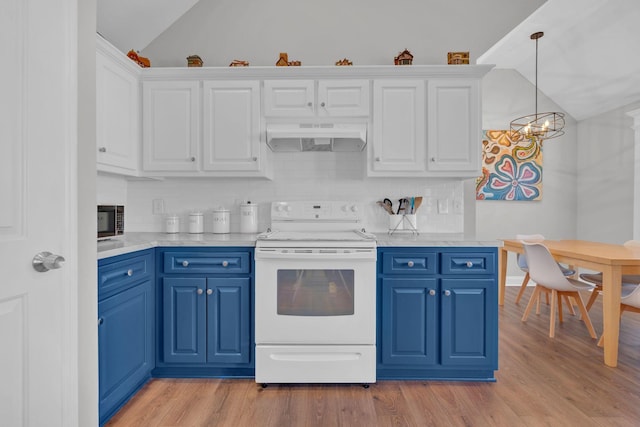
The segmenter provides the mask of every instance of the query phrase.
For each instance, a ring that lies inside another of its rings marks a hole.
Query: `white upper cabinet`
[[[138,155],[140,147],[139,84],[138,80],[137,67],[133,62],[98,36],[96,58],[96,127],[97,169],[101,171],[129,175],[138,175]]]
[[[260,86],[259,81],[205,81],[203,87],[204,98],[203,103],[203,171],[218,171],[237,172],[242,171],[259,172],[263,169],[264,156],[261,151],[260,136]]]
[[[200,101],[199,81],[144,81],[143,86],[143,170],[147,172],[172,171],[195,171],[199,169]]]
[[[328,80],[264,80],[264,117],[365,117],[369,115],[370,103],[369,92],[369,80],[352,79],[338,80],[326,79]]]
[[[426,104],[425,84],[424,80],[402,79],[391,79],[387,80],[375,80],[373,86],[373,134],[370,149],[369,175],[374,176],[406,176],[425,171],[426,159],[426,116],[425,112]]]
[[[428,88],[429,95],[428,118],[428,160],[427,170],[436,172],[460,172],[456,175],[463,176],[467,175],[473,177],[479,174],[481,166],[481,110],[478,80],[435,80],[429,81]]]

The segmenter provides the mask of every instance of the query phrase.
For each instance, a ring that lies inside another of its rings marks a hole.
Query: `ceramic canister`
[[[180,223],[180,219],[178,215],[176,215],[170,214],[165,217],[165,232],[169,234],[179,233]]]
[[[204,232],[204,216],[202,212],[193,212],[189,214],[189,233],[195,234],[199,234]]]
[[[222,207],[213,210],[213,233],[219,234],[223,234],[230,233],[230,214],[229,210]]]
[[[249,201],[246,203],[240,205],[240,233],[258,233],[258,205],[253,204]]]

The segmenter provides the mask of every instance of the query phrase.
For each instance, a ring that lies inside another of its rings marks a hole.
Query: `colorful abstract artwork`
[[[535,140],[525,138],[520,134],[513,134],[507,130],[484,130],[483,134],[482,147],[482,175],[476,179],[476,200],[485,200],[533,201],[542,199],[542,152]]]

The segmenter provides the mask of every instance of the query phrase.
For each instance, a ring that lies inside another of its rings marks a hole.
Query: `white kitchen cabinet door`
[[[261,167],[260,145],[260,88],[259,81],[220,81],[204,81],[203,88],[204,103],[203,112],[203,171],[260,171]]]
[[[339,80],[327,79],[317,81],[317,92],[315,80],[265,80],[264,85],[264,108],[266,117],[369,117],[370,104],[369,89],[369,80],[357,79],[349,79]]]
[[[143,170],[148,172],[163,171],[191,172],[199,169],[200,160],[199,155],[200,115],[199,81],[144,81],[143,86]]]
[[[318,92],[316,104],[317,112],[319,116],[335,117],[366,117],[370,115],[369,80],[322,80],[318,81]]]
[[[315,117],[315,80],[264,80],[264,115],[267,117]]]
[[[479,176],[481,165],[481,112],[479,80],[430,80],[428,86],[429,96],[428,117],[429,129],[428,142],[428,170],[439,172],[455,172],[457,176]]]
[[[373,131],[369,167],[369,176],[413,176],[424,172],[426,168],[426,116],[425,111],[426,105],[425,82],[421,80],[404,80],[395,79],[391,80],[375,80],[373,84]]]
[[[118,63],[116,59],[98,50],[96,54],[96,122],[97,154],[97,169],[101,171],[133,175],[137,175],[138,165],[139,139],[139,85],[137,75],[129,69],[126,65]],[[126,61],[131,61],[121,54]],[[103,45],[98,43],[99,47]]]

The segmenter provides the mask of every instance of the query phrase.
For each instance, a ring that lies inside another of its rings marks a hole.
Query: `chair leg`
[[[530,278],[530,276],[528,272],[525,275],[518,294],[515,301],[515,304],[519,304],[519,302],[521,298],[524,293]]]
[[[550,304],[549,297],[549,293],[546,293],[546,304],[548,305]]]
[[[562,324],[563,322],[563,315],[562,300],[564,296],[564,295],[557,294],[558,314],[559,323]],[[564,301],[567,301],[566,297]]]
[[[556,289],[552,290],[550,306],[550,327],[549,336],[554,339],[555,333],[555,306],[556,300],[558,297]]]
[[[568,309],[571,315],[575,316],[576,314],[576,313],[573,306],[574,304],[570,296],[565,296],[565,301],[568,307]]]
[[[601,291],[597,288],[594,288],[592,291],[591,295],[586,305],[586,310],[589,311],[595,302],[600,292]]]
[[[538,300],[539,300],[539,296],[541,289],[540,285],[536,285],[536,286],[531,297],[530,298],[529,303],[528,303],[522,318],[521,319],[522,322],[526,322],[526,321],[534,303]]]
[[[578,292],[577,291],[574,297],[578,305],[579,309],[581,313],[581,318],[584,322],[590,334],[593,339],[598,339],[597,334],[596,334],[592,324],[586,308]]]

